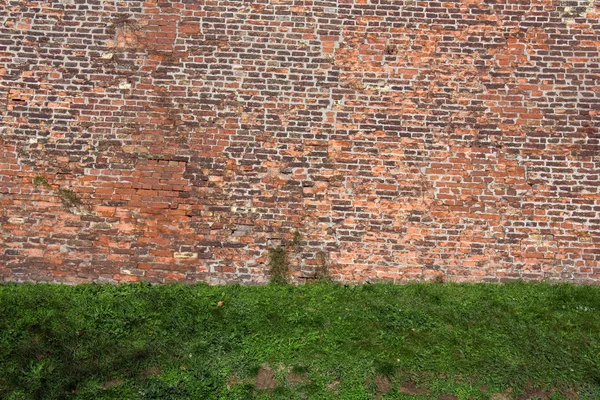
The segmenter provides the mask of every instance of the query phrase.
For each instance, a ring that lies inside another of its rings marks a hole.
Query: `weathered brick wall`
[[[592,1],[508,0],[417,1],[413,0],[166,0],[162,1],[66,0],[0,0],[0,277],[6,280],[78,282],[93,281],[266,282],[269,250],[283,244],[296,281],[326,273],[341,281],[440,279],[460,280],[555,279],[600,282],[600,3]]]

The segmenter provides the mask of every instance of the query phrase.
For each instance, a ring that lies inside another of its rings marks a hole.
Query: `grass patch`
[[[288,256],[285,249],[281,246],[269,250],[268,258],[270,267],[269,275],[270,273],[270,282],[277,284],[284,284],[288,283],[290,274]]]
[[[77,399],[237,399],[256,398],[301,399],[435,398],[488,399],[500,393],[507,398],[530,397],[600,399],[600,287],[538,284],[414,284],[399,286],[385,284],[350,286],[321,283],[303,286],[266,285],[261,287],[217,286],[83,285],[79,286],[31,285],[0,285],[0,399],[72,398]],[[255,388],[256,378],[260,373],[264,389]]]
[[[68,208],[79,206],[83,204],[79,196],[73,190],[65,188],[59,188],[55,193],[60,199],[63,205]]]
[[[41,175],[36,175],[32,180],[32,182],[36,188],[41,186],[44,187],[49,188],[51,187],[46,177]]]

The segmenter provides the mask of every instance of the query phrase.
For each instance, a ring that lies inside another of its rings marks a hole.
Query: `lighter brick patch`
[[[179,259],[197,259],[198,255],[198,253],[192,252],[175,252],[174,254],[174,258]]]

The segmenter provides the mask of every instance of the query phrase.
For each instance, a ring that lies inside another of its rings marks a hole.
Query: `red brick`
[[[0,249],[17,249],[17,254],[0,252],[0,265],[9,262],[26,266],[18,280],[50,280],[77,283],[88,280],[137,280],[120,269],[147,272],[141,279],[156,282],[191,281],[262,283],[268,279],[268,251],[281,243],[289,253],[295,281],[307,281],[326,262],[334,280],[361,282],[380,279],[401,282],[442,277],[455,281],[567,279],[579,282],[600,282],[600,215],[599,145],[598,65],[600,39],[596,13],[578,15],[576,22],[560,17],[565,1],[539,3],[533,17],[525,3],[503,8],[490,3],[419,3],[420,9],[388,7],[393,2],[357,0],[330,3],[290,0],[276,6],[227,2],[227,7],[199,2],[102,4],[93,10],[69,9],[74,39],[95,44],[85,51],[50,40],[29,45],[28,31],[53,31],[44,16],[64,13],[59,4],[28,1],[7,10],[8,18],[22,23],[8,28],[0,84],[2,136],[0,140]],[[81,205],[66,208],[54,191],[69,188],[81,198]],[[57,53],[67,60],[60,71],[40,55]],[[33,186],[34,178],[44,176],[53,187]],[[513,24],[497,24],[498,20],[513,20],[514,12],[526,16]],[[192,261],[173,257],[177,254],[198,254]],[[9,268],[3,268],[1,278],[14,279]],[[235,36],[220,26],[238,26]],[[89,82],[79,80],[81,70],[88,71]],[[302,236],[300,244],[292,244],[296,230]],[[281,48],[281,32],[286,33],[285,49]]]

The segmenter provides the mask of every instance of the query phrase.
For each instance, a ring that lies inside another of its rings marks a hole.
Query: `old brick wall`
[[[283,245],[296,282],[327,273],[339,281],[446,279],[455,280],[563,279],[584,282],[600,281],[600,4],[591,0],[459,0],[443,1],[393,0],[171,0],[125,1],[103,0],[0,0],[0,275],[4,280],[75,282],[93,281],[266,282],[270,249]]]

